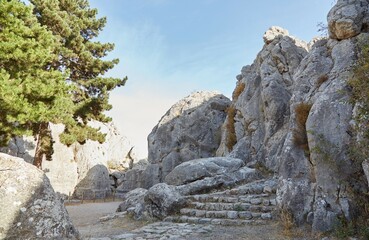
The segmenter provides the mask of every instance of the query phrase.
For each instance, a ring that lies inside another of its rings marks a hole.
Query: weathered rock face
[[[292,94],[294,81],[293,76],[301,62],[307,53],[307,44],[299,40],[289,36],[283,35],[288,32],[279,28],[273,27],[265,34],[269,36],[263,49],[258,55],[257,58],[252,65],[243,67],[241,73],[237,78],[239,79],[235,92],[238,96],[233,101],[232,105],[235,110],[234,116],[228,116],[224,125],[223,129],[222,141],[217,152],[217,156],[229,156],[242,159],[247,163],[254,161],[261,163],[265,165],[276,172],[278,168],[278,161],[277,157],[280,152],[288,130],[288,123],[290,114],[289,103]],[[232,134],[236,140],[236,144],[229,149],[228,139],[232,138]],[[274,39],[270,38],[274,35]],[[234,131],[230,131],[233,127]]]
[[[150,188],[145,196],[144,200],[145,200],[146,209],[150,216],[156,218],[160,219],[164,219],[168,215],[177,213],[181,207],[185,206],[187,202],[184,196],[179,193],[174,186],[171,186],[164,183],[159,183]]]
[[[217,175],[225,174],[229,174],[239,169],[243,166],[243,161],[239,159],[229,158],[207,158],[203,159],[198,159],[183,163],[175,168],[171,173],[166,176],[165,181],[167,184],[174,185],[181,185],[189,183],[201,179],[208,177],[213,177]]]
[[[51,131],[54,142],[54,152],[52,156],[52,161],[43,160],[42,164],[42,168],[50,180],[51,183],[56,192],[67,195],[74,193],[77,197],[81,197],[83,193],[85,198],[102,197],[110,192],[111,182],[109,178],[109,171],[117,169],[128,169],[131,162],[137,161],[134,151],[131,151],[132,146],[126,138],[120,134],[113,123],[90,122],[91,127],[100,128],[101,132],[106,134],[106,141],[102,144],[88,140],[84,145],[74,144],[68,147],[59,141],[59,135],[64,131],[64,126],[60,125],[50,124]],[[33,159],[36,143],[33,138],[17,138],[11,142],[10,147],[2,149],[2,151],[17,156],[24,158],[27,162],[33,162]]]
[[[144,210],[145,212],[145,203],[144,199],[146,194],[148,190],[140,188],[136,188],[125,195],[123,201],[119,206],[117,210],[117,212],[122,212],[126,211],[132,214],[135,219],[139,220],[145,217]]]
[[[22,159],[0,153],[0,207],[1,211],[0,226],[0,238],[3,239],[34,239],[78,239],[78,232],[72,225],[65,207],[52,188],[48,179],[42,171],[27,163]]]
[[[229,105],[230,100],[224,96],[215,92],[196,92],[181,100],[171,107],[170,109],[162,118],[152,131],[148,137],[148,158],[149,164],[139,178],[141,179],[139,186],[145,188],[149,188],[154,185],[163,181],[166,176],[178,165],[187,161],[199,158],[213,157],[220,143],[221,127],[226,116],[226,110]],[[132,175],[139,174],[136,170]]]
[[[117,178],[117,185],[118,185],[116,190],[119,192],[127,192],[132,190],[136,188],[140,188],[145,186],[145,183],[143,178],[143,174],[148,165],[148,163],[146,160],[142,160],[134,164],[133,168],[121,174],[122,175]]]
[[[223,127],[222,142],[217,152],[217,156],[228,156],[242,159],[249,165],[262,164],[279,176],[279,185],[277,194],[279,206],[291,210],[297,223],[311,223],[314,231],[324,231],[331,230],[342,215],[349,221],[356,217],[356,195],[352,195],[356,191],[368,192],[368,184],[361,181],[365,176],[354,177],[363,170],[368,172],[367,163],[358,164],[350,160],[349,152],[350,144],[356,139],[352,135],[352,125],[353,107],[349,103],[350,89],[346,82],[351,78],[353,67],[357,58],[358,43],[368,38],[369,1],[339,0],[328,15],[330,39],[315,39],[308,45],[294,38],[287,36],[287,32],[276,28],[271,28],[266,34],[264,38],[266,44],[253,64],[243,68],[237,78],[237,83],[232,104],[235,114],[228,117]],[[233,134],[236,140],[230,148],[228,143]]]
[[[328,24],[329,34],[330,38],[339,40],[351,38],[356,36],[362,32],[369,32],[369,0],[338,0],[336,5],[332,8],[328,15]]]

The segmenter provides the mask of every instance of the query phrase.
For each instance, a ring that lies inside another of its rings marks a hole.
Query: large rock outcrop
[[[175,167],[184,162],[195,159],[211,157],[215,156],[215,154],[220,142],[221,132],[221,127],[226,117],[226,112],[230,102],[228,98],[216,92],[195,92],[173,105],[154,128],[148,137],[148,165],[144,170],[141,168],[132,169],[125,174],[123,183],[118,189],[131,190],[137,187],[141,187],[147,189],[156,184],[163,182],[165,178]]]
[[[281,152],[287,133],[290,113],[289,102],[291,98],[294,85],[294,81],[293,76],[299,66],[301,61],[307,54],[307,44],[293,37],[285,35],[288,32],[278,27],[273,27],[265,33],[265,40],[266,44],[252,65],[243,67],[240,75],[236,76],[239,80],[236,87],[232,104],[234,111],[234,115],[228,115],[223,128],[222,141],[217,152],[217,156],[229,156],[241,159],[248,163],[253,161],[261,163],[274,171],[278,171],[278,156]],[[235,138],[236,145],[230,146],[229,140]],[[270,38],[274,35],[274,39]]]
[[[1,214],[0,223],[0,239],[77,239],[79,235],[77,231],[73,226],[64,205],[54,191],[48,179],[42,171],[21,159],[0,153],[0,210]]]
[[[92,127],[99,128],[101,132],[106,134],[106,140],[103,144],[89,140],[83,145],[77,143],[68,147],[60,142],[59,135],[64,131],[64,126],[60,124],[50,124],[51,133],[54,143],[54,152],[52,156],[52,161],[43,160],[42,164],[42,168],[48,177],[55,191],[64,195],[74,194],[78,197],[84,196],[84,198],[99,198],[103,197],[111,192],[111,180],[109,177],[109,173],[118,169],[128,169],[131,163],[137,161],[134,151],[127,138],[121,135],[113,123],[103,123],[94,121],[89,123]],[[35,139],[27,137],[13,139],[8,148],[3,148],[2,151],[12,155],[24,158],[28,162],[33,162],[33,159],[36,143]]]
[[[364,196],[368,191],[368,186],[363,172],[368,172],[366,161],[362,164],[351,161],[350,152],[350,145],[356,139],[353,133],[353,107],[349,102],[350,88],[347,84],[352,75],[352,71],[357,59],[357,54],[361,44],[369,39],[368,28],[368,10],[369,2],[365,0],[339,0],[328,15],[330,38],[315,39],[308,44],[287,35],[287,31],[274,27],[267,31],[264,37],[265,45],[252,65],[243,67],[237,78],[238,82],[233,97],[232,107],[234,115],[228,115],[223,128],[222,142],[217,152],[217,156],[228,156],[242,159],[250,166],[262,166],[274,172],[279,178],[279,185],[277,193],[279,207],[290,210],[298,224],[311,223],[313,231],[327,231],[332,229],[342,217],[350,221],[358,216],[358,195]]]
[[[148,136],[148,161],[152,164],[156,164],[160,167],[161,174],[159,174],[160,180],[164,179],[167,174],[168,174],[179,164],[193,159],[210,157],[214,156],[220,141],[220,128],[224,121],[227,108],[230,102],[225,96],[215,92],[196,92],[181,100],[171,107],[167,113],[163,116],[157,125]]]
[[[329,34],[330,38],[339,40],[346,39],[354,37],[363,32],[369,32],[369,0],[338,0],[335,6],[331,10],[328,15],[328,26]]]

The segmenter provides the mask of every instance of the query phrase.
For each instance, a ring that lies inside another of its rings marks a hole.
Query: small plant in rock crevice
[[[297,146],[304,150],[306,156],[308,157],[310,153],[309,152],[308,139],[307,137],[306,122],[308,118],[310,110],[311,110],[312,104],[303,102],[296,105],[295,109],[296,127],[292,130],[293,143]]]
[[[234,91],[233,90],[232,98],[234,102],[237,101],[238,98],[243,91],[244,91],[246,84],[242,82],[238,83]]]
[[[325,82],[329,79],[329,76],[325,74],[323,75],[322,75],[317,79],[316,83],[316,87],[318,88]]]
[[[237,111],[234,105],[232,105],[228,108],[227,113],[227,117],[226,128],[227,132],[226,139],[226,146],[230,152],[232,150],[234,145],[237,143],[237,139],[235,131],[235,121],[236,111]]]
[[[283,228],[283,234],[288,237],[292,237],[293,233],[292,231],[295,226],[292,213],[291,212],[291,211],[286,208],[282,208],[279,213],[279,219],[281,224]]]

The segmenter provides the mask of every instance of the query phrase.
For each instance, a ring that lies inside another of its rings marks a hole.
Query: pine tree
[[[119,62],[117,58],[110,61],[101,59],[107,56],[108,53],[114,49],[114,45],[110,43],[106,43],[94,42],[93,39],[98,36],[100,32],[106,24],[106,18],[97,18],[97,9],[91,9],[87,0],[29,0],[34,7],[34,13],[37,17],[39,22],[53,33],[58,39],[60,46],[54,53],[60,57],[52,63],[52,68],[67,74],[66,81],[75,87],[73,94],[73,102],[75,106],[74,121],[67,124],[64,132],[60,137],[61,141],[68,145],[78,142],[82,144],[88,139],[99,141],[101,143],[105,141],[105,135],[101,133],[96,129],[88,126],[89,120],[95,120],[103,122],[112,121],[103,112],[112,108],[109,102],[109,92],[115,88],[125,84],[127,78],[108,78],[103,76],[107,71],[111,69]],[[35,161],[40,161],[41,156],[35,156]]]
[[[74,122],[73,115],[75,108],[70,93],[74,91],[73,86],[65,82],[65,77],[63,73],[50,66],[59,57],[54,53],[58,48],[59,43],[52,33],[40,25],[32,12],[32,8],[17,0],[10,1],[4,0],[0,0],[0,119],[0,143],[2,146],[7,145],[11,137],[16,136],[38,134],[42,123],[48,122],[69,124]],[[46,152],[50,149],[45,149],[39,138],[39,148]],[[52,142],[49,137],[46,137],[48,143]],[[46,130],[43,134],[49,135]]]

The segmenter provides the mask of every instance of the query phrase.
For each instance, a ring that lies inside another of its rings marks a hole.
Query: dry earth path
[[[108,202],[104,203],[91,203],[67,206],[67,209],[74,224],[80,232],[83,239],[99,239],[103,240],[118,239],[130,239],[134,240],[157,239],[170,239],[205,240],[259,240],[279,240],[290,239],[282,234],[281,228],[278,224],[274,223],[268,225],[252,226],[243,226],[237,227],[182,223],[156,222],[149,222],[135,221],[128,217],[123,215],[111,219],[103,217],[114,213],[120,202]],[[293,239],[310,239],[301,237]]]

